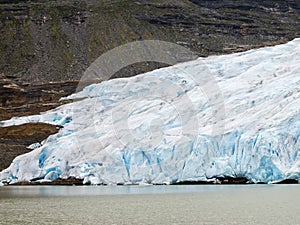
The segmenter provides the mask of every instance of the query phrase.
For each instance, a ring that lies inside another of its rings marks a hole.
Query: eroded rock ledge
[[[4,127],[0,127],[0,155],[1,153],[0,162],[0,171],[7,168],[10,165],[14,158],[20,155],[32,151],[26,147],[34,143],[40,142],[45,139],[49,136],[58,132],[61,127],[43,123],[28,123],[23,125]]]
[[[219,177],[221,178],[217,178],[213,181],[186,181],[178,183],[170,184],[173,185],[246,185],[255,184],[251,182],[246,178],[242,177],[232,178],[234,177]],[[7,182],[5,185],[19,186],[38,185],[91,185],[89,184],[83,184],[83,179],[73,178],[75,177],[70,177],[66,179],[63,179],[60,178],[54,181],[38,182],[34,180],[30,181],[19,182],[11,184],[7,184]],[[298,184],[300,183],[296,180],[292,179],[288,179],[281,181],[273,184]],[[156,185],[163,185],[161,184],[153,184]],[[261,184],[266,184],[264,183],[258,183]]]

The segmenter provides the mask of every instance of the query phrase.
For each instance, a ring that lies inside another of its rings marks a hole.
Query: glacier
[[[71,177],[83,179],[85,184],[171,184],[186,181],[210,181],[220,177],[244,177],[255,183],[261,182],[272,183],[287,179],[300,180],[300,39],[295,39],[285,44],[252,50],[240,53],[202,58],[153,71],[133,77],[114,79],[91,85],[65,98],[74,101],[38,115],[15,118],[1,122],[1,126],[16,125],[31,122],[42,122],[64,126],[57,134],[50,136],[41,143],[34,143],[30,146],[33,150],[26,154],[16,157],[8,168],[0,172],[0,181],[11,183],[34,180],[42,182]],[[211,82],[215,83],[220,91],[210,90]]]

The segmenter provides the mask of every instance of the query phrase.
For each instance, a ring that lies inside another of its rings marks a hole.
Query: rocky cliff
[[[133,1],[127,0],[75,1],[71,0],[57,1],[35,0],[37,1],[3,0],[0,3],[0,73],[31,84],[47,83],[51,81],[58,82],[79,79],[86,68],[98,57],[103,53],[115,47],[135,40],[158,39],[180,44],[193,50],[203,57],[212,54],[228,53],[287,41],[292,39],[300,34],[300,1],[291,0],[283,1],[277,0],[255,1],[245,0],[238,1],[230,0],[162,0],[155,0],[149,1],[143,0]],[[131,75],[160,65],[153,65],[148,69],[146,64],[126,69],[120,76]]]

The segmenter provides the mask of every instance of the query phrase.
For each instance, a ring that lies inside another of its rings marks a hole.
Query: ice
[[[41,147],[41,144],[39,143],[34,143],[30,145],[27,147],[27,148],[32,150],[37,148]]]
[[[296,39],[286,44],[253,50],[241,53],[203,58],[150,72],[130,78],[116,79],[91,85],[80,92],[65,98],[78,100],[42,114],[2,121],[2,126],[16,125],[31,122],[43,122],[63,126],[59,133],[52,135],[40,144],[30,145],[33,151],[17,157],[8,168],[0,173],[0,181],[13,182],[28,180],[50,181],[59,178],[75,177],[84,179],[84,183],[99,184],[167,184],[185,181],[207,181],[219,177],[245,177],[251,181],[271,183],[287,179],[300,180],[300,39]],[[217,86],[221,92],[215,92]]]

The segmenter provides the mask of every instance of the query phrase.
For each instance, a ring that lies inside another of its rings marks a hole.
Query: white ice
[[[286,44],[254,50],[241,53],[203,58],[150,72],[129,78],[111,80],[88,86],[81,92],[71,95],[66,99],[78,99],[72,103],[64,105],[39,115],[16,118],[2,122],[2,126],[16,125],[31,122],[43,122],[65,126],[58,133],[49,137],[39,145],[30,145],[34,150],[16,158],[8,168],[0,173],[0,180],[10,182],[38,179],[42,181],[72,176],[84,179],[84,183],[101,184],[116,184],[175,183],[183,181],[205,181],[218,177],[245,177],[253,182],[274,182],[289,178],[300,179],[300,85],[300,39],[296,39]]]

